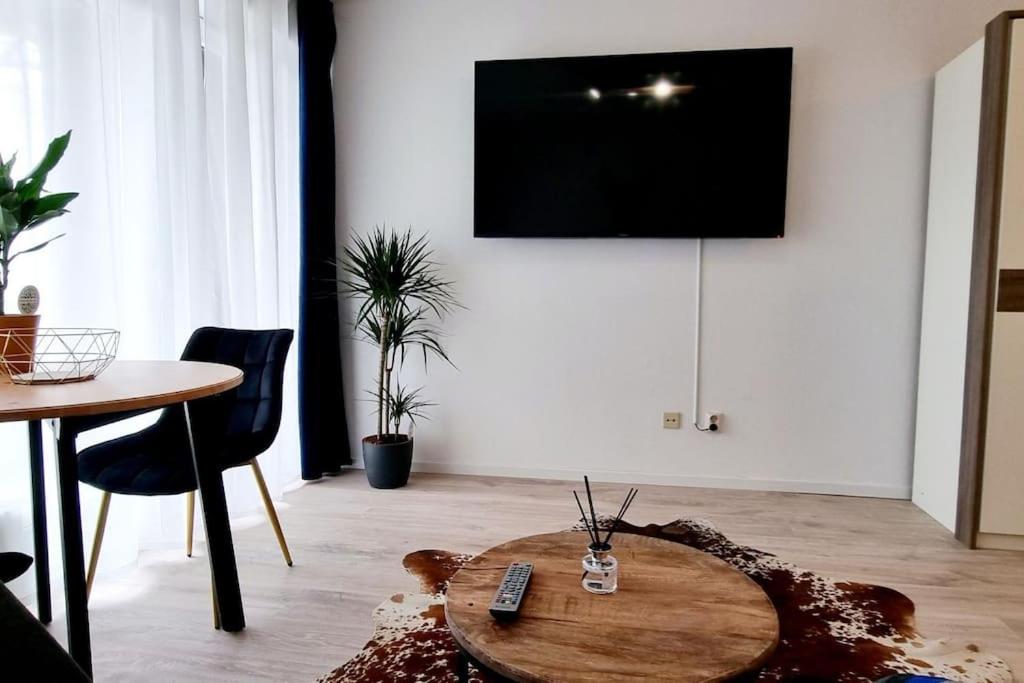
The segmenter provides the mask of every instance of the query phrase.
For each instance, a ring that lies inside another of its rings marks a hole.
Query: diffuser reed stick
[[[599,542],[596,535],[596,531],[592,530],[578,495],[574,489],[573,494],[581,514],[581,520],[584,524],[587,531],[594,544]]]
[[[638,489],[631,489],[624,502],[612,526],[604,540],[604,545],[609,545],[610,540],[617,530],[622,519],[638,493]]]
[[[595,510],[590,486],[588,477],[585,474],[584,479],[591,516],[594,532],[595,543],[599,543],[599,536],[598,521]]]

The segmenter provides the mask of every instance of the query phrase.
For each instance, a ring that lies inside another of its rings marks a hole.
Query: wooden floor
[[[97,577],[91,613],[96,680],[220,681],[239,680],[311,681],[357,652],[371,633],[371,609],[393,593],[416,589],[414,581],[403,572],[400,561],[406,552],[429,547],[476,552],[509,538],[565,528],[575,520],[575,507],[566,482],[416,474],[406,489],[382,492],[369,489],[361,472],[355,471],[286,494],[281,518],[296,564],[286,568],[267,523],[236,531],[235,540],[248,628],[238,635],[211,629],[208,569],[202,546],[191,560],[176,552],[145,555],[141,566]],[[629,516],[633,523],[666,522],[688,515],[710,519],[733,540],[767,550],[804,567],[847,579],[883,584],[903,591],[916,602],[920,627],[926,637],[956,636],[1003,655],[1017,671],[1024,671],[1024,553],[964,550],[938,524],[908,502],[829,496],[644,486]],[[613,510],[627,486],[599,484],[595,490],[607,513]],[[51,630],[62,639],[63,624],[56,620]]]

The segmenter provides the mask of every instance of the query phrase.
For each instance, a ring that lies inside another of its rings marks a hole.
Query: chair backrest
[[[191,336],[181,357],[185,360],[221,363],[239,368],[244,372],[243,381],[238,387],[219,396],[220,407],[226,414],[225,465],[231,465],[246,461],[265,451],[273,442],[280,426],[283,397],[283,377],[287,354],[294,335],[290,329],[264,330],[244,330],[210,327],[204,327],[196,330]]]

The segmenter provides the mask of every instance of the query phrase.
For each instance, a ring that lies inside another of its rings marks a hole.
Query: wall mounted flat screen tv
[[[475,168],[474,233],[476,237],[626,237],[735,238],[780,237],[784,234],[793,48],[758,49],[492,61],[475,63]]]

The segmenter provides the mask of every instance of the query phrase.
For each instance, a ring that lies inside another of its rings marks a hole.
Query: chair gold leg
[[[255,458],[250,463],[270,522],[277,538],[281,551],[288,566],[292,566],[293,562],[275,509],[260,468]]]
[[[221,624],[219,612],[219,604],[217,598],[215,585],[212,580],[212,575],[211,578],[211,591],[213,614],[213,625],[216,630],[221,630]]]
[[[107,492],[103,492],[100,505],[86,580],[87,598],[91,592],[91,589],[97,566],[105,529],[111,498],[111,493]]]
[[[187,557],[192,557],[193,547],[193,537],[195,510],[195,492],[191,491],[186,494],[186,553]]]

